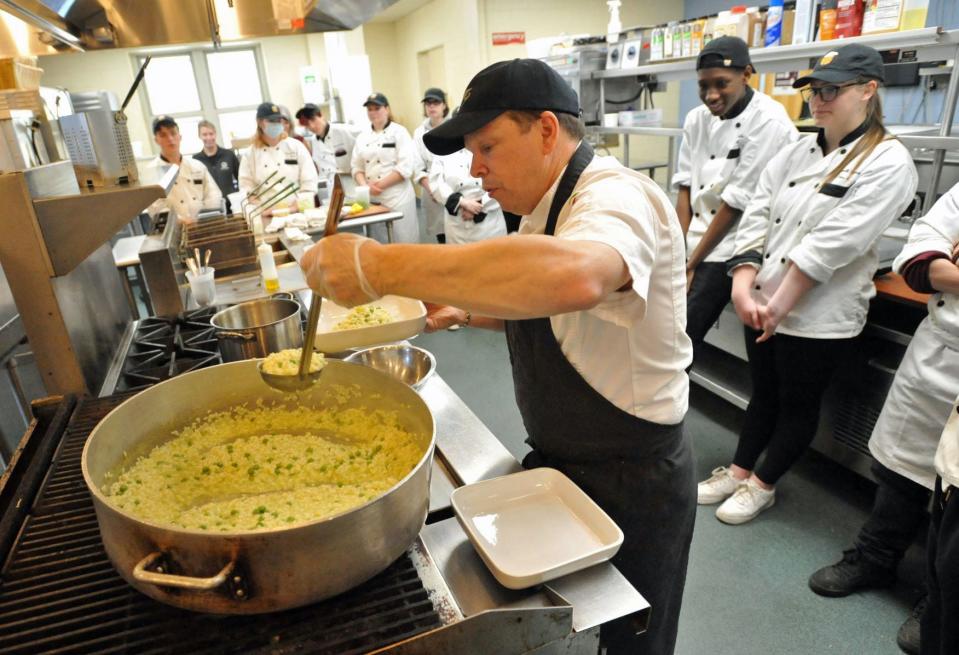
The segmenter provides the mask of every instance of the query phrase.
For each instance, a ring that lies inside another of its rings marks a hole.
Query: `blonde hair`
[[[856,144],[835,168],[831,170],[823,181],[822,185],[830,184],[836,179],[845,167],[855,160],[855,164],[852,169],[851,174],[855,173],[859,167],[881,142],[895,138],[887,133],[883,120],[882,104],[878,92],[878,87],[881,83],[877,79],[877,86],[876,93],[869,99],[866,110],[866,131]],[[858,78],[855,84],[867,84],[872,78]]]

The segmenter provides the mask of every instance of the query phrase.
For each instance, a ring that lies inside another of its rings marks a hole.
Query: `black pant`
[[[858,534],[855,545],[865,559],[874,565],[888,569],[895,569],[905,552],[919,534],[929,501],[931,492],[923,486],[874,461],[871,468],[878,484],[873,507],[870,515]]]
[[[692,341],[694,353],[694,363],[697,358],[705,336],[720,315],[730,299],[733,279],[727,274],[725,262],[702,262],[696,268],[692,284],[687,295],[687,323],[686,332]]]
[[[624,533],[624,543],[612,562],[623,575],[643,596],[651,606],[647,632],[637,636],[633,618],[628,616],[603,624],[600,640],[610,655],[671,655],[674,651],[696,509],[695,498],[696,482],[690,442],[680,426],[680,435],[671,451],[660,457],[630,461],[618,460],[572,463],[549,458],[535,449],[522,460],[525,468],[548,466],[558,469],[568,476],[614,520]]]
[[[763,482],[772,485],[800,458],[814,438],[818,425],[822,396],[852,339],[813,339],[778,334],[760,345],[754,341],[761,333],[745,326],[745,338],[753,389],[733,463],[756,474]],[[764,450],[767,454],[758,468],[756,464]]]
[[[959,652],[959,504],[956,500],[957,490],[951,486],[944,495],[942,488],[942,480],[937,478],[935,488],[927,549],[927,570],[928,604],[921,620],[921,655],[954,655]]]

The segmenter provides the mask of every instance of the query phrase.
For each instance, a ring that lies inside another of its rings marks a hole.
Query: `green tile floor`
[[[894,655],[899,652],[894,639],[900,624],[908,615],[917,592],[915,581],[921,580],[922,550],[914,545],[900,569],[900,582],[891,590],[863,593],[842,599],[819,598],[808,589],[806,579],[817,567],[834,562],[851,542],[869,511],[873,490],[872,484],[811,452],[779,484],[776,506],[749,524],[733,527],[718,522],[711,507],[699,507],[688,573],[677,651],[679,655],[726,654],[732,655],[837,653],[855,655]],[[521,457],[526,450],[524,429],[515,405],[504,335],[469,328],[419,336],[414,342],[436,354],[439,373],[515,456]],[[693,385],[686,426],[693,440],[699,478],[706,477],[712,468],[729,463],[743,412]]]

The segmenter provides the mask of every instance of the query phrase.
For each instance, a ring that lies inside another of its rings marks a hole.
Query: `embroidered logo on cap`
[[[726,67],[731,67],[733,62],[731,61],[733,60],[728,58],[723,60],[725,68]]]
[[[830,51],[821,58],[820,63],[821,66],[826,66],[830,64],[839,53],[836,51]]]
[[[471,94],[471,88],[467,88],[464,94],[462,101],[464,103],[468,100]]]
[[[368,98],[368,101],[376,101],[376,96],[375,94],[371,94]]]

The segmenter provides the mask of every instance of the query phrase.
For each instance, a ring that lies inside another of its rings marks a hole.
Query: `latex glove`
[[[367,303],[379,298],[380,294],[370,284],[361,266],[357,265],[360,254],[367,256],[371,255],[373,250],[383,247],[373,240],[352,233],[341,233],[322,238],[301,258],[300,265],[306,277],[307,283],[314,292],[344,307],[351,307]]]
[[[427,310],[426,333],[444,330],[454,325],[462,325],[466,320],[466,312],[460,309],[451,306],[428,303],[424,303]]]

